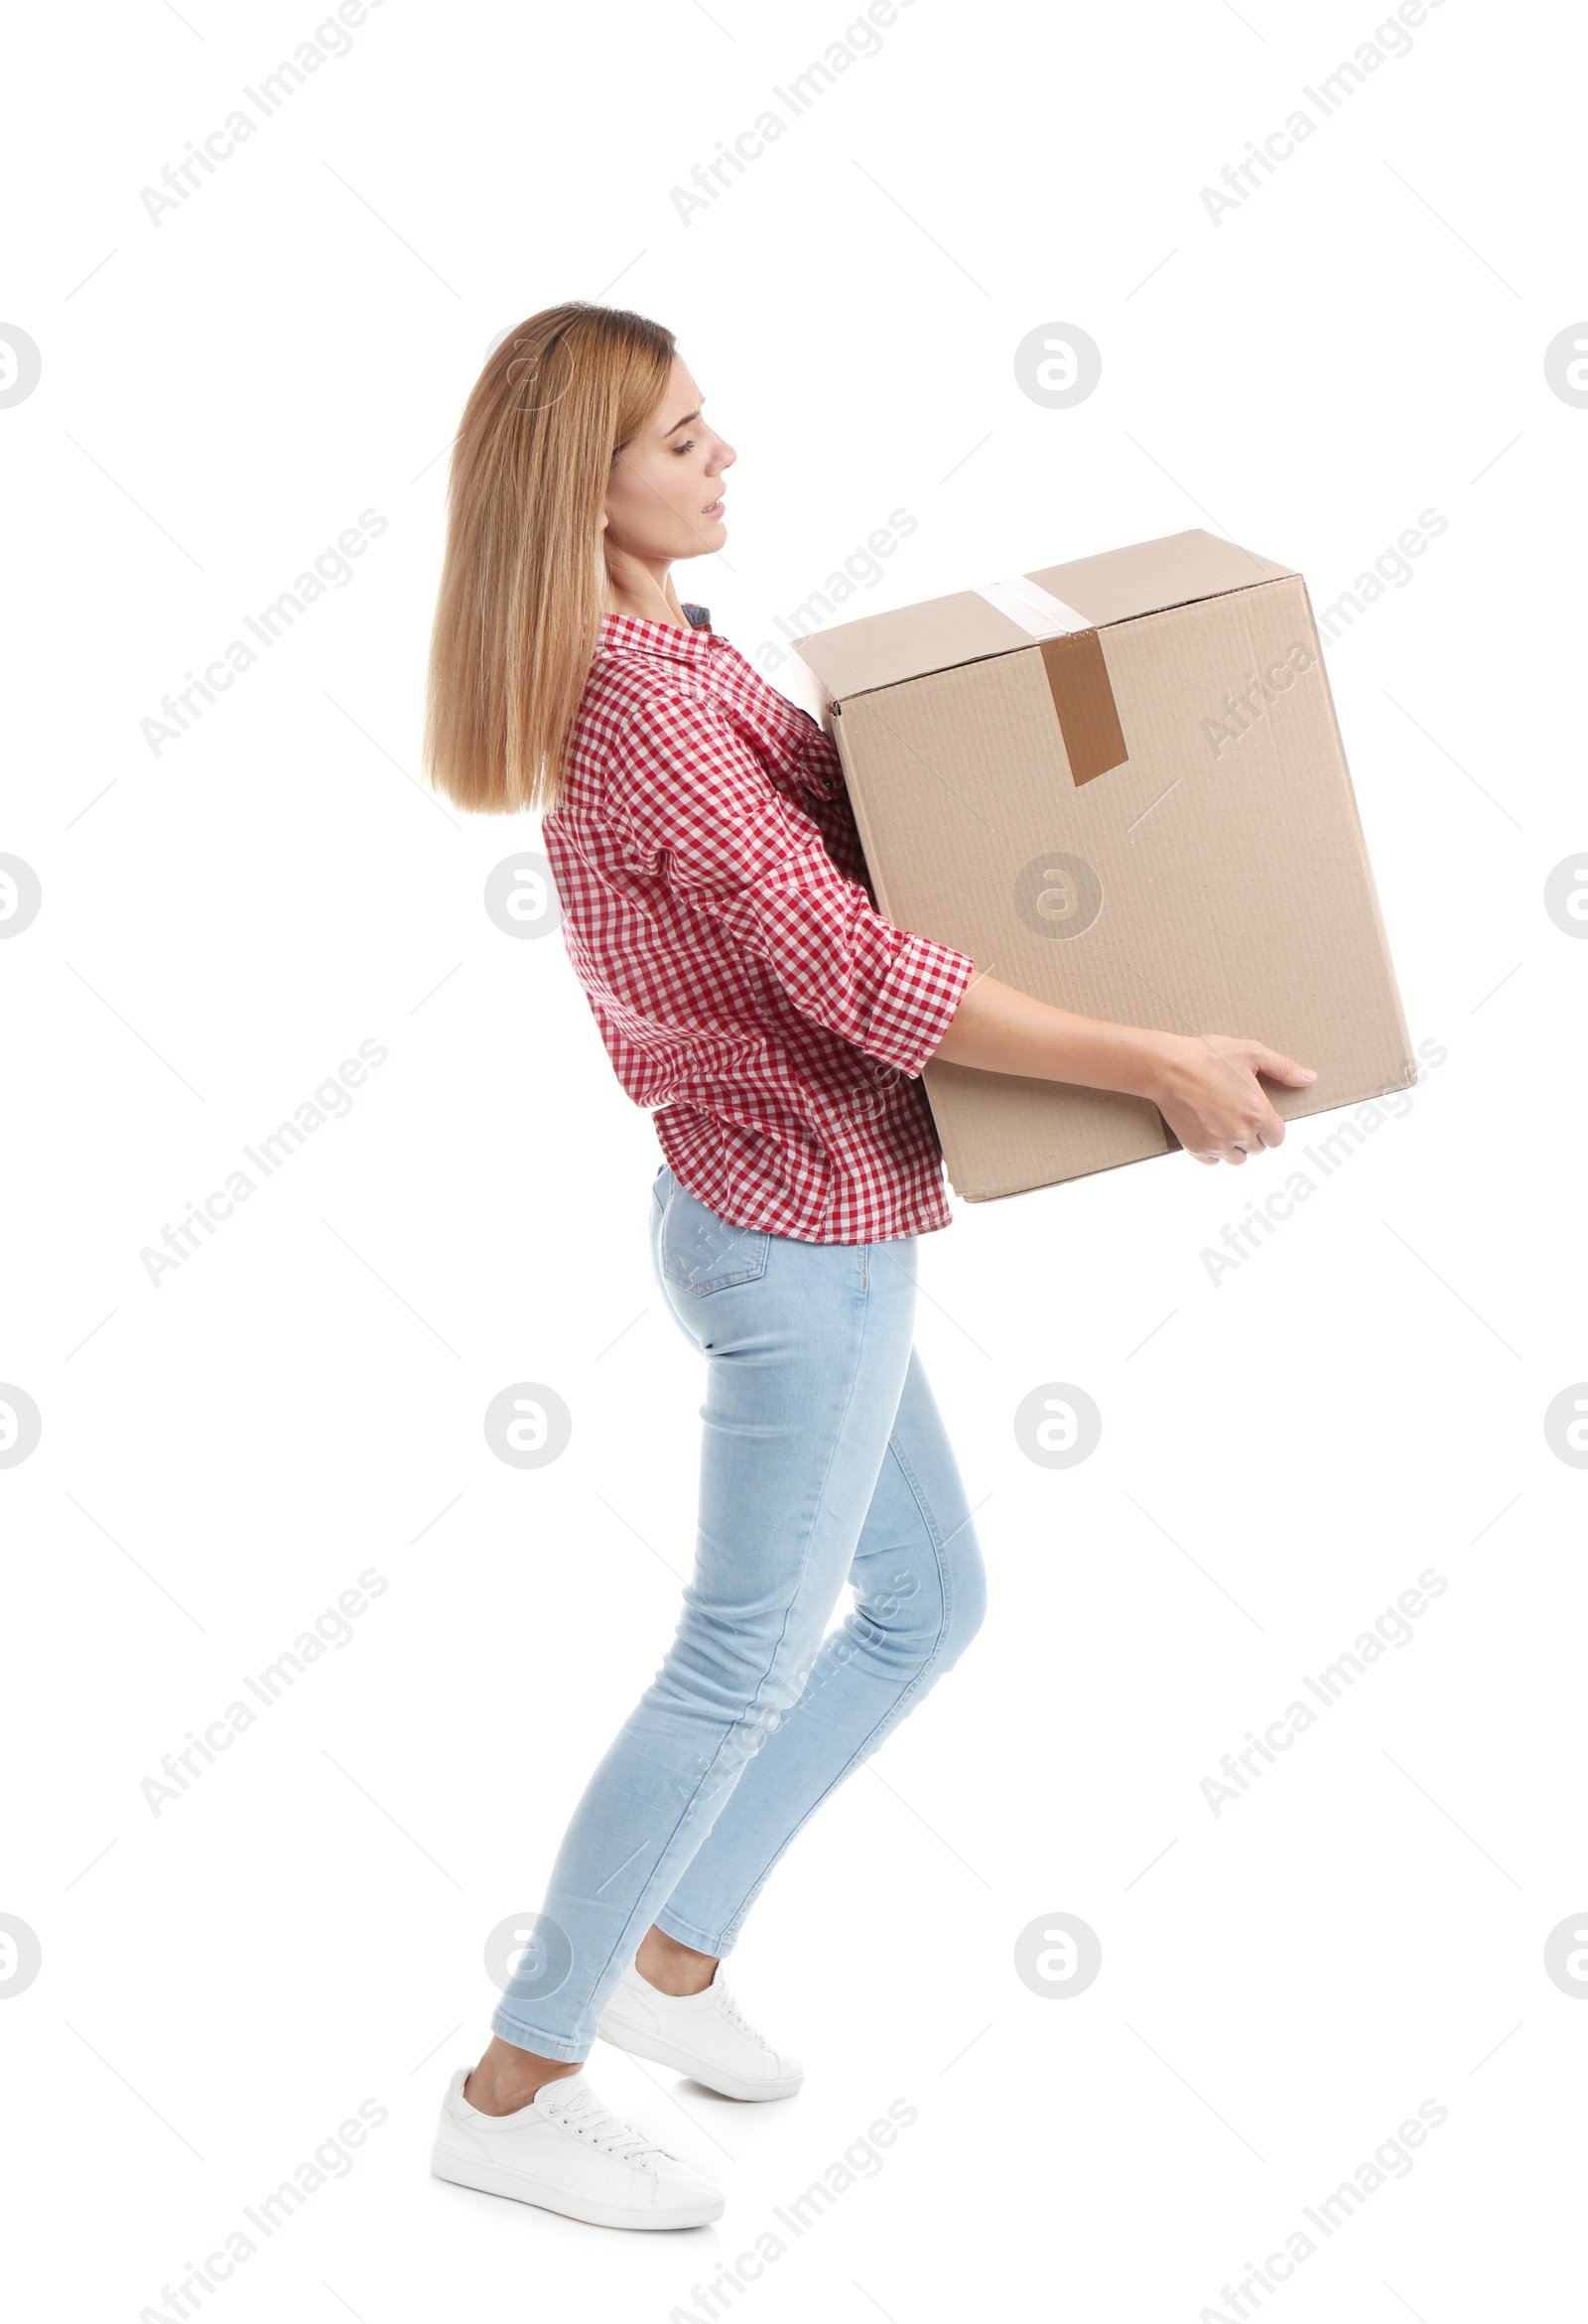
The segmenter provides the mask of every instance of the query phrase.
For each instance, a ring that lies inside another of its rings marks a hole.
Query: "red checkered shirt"
[[[562,907],[564,941],[624,1091],[653,1115],[661,1150],[680,1185],[730,1223],[813,1242],[852,1243],[909,1236],[950,1226],[940,1147],[920,1075],[975,973],[970,955],[878,916],[836,748],[811,716],[788,701],[692,605],[689,628],[607,612],[566,757],[562,797],[541,825]]]

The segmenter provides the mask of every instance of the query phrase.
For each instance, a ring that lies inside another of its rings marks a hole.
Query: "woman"
[[[1236,1162],[1284,1136],[1257,1073],[1299,1086],[1314,1074],[1252,1040],[1174,1035],[1076,1017],[976,972],[970,955],[877,915],[834,745],[675,592],[671,564],[725,546],[724,477],[733,460],[668,331],[639,316],[574,301],[536,314],[494,349],[467,403],[453,458],[448,538],[432,646],[425,765],[447,798],[475,812],[540,811],[572,960],[625,1092],[653,1112],[663,1156],[649,1206],[653,1268],[674,1324],[708,1358],[697,1564],[663,1666],[592,1776],[562,1843],[532,1936],[494,2013],[485,2054],[447,2091],[432,2162],[438,2175],[605,2225],[661,2229],[706,2223],[725,2209],[716,2184],[601,2107],[581,2071],[596,2035],[743,2101],[789,2097],[802,2070],[742,2017],[721,1969],[768,1875],[804,1822],[953,1665],[983,1618],[983,1564],[957,1466],[912,1342],[918,1236],[952,1224],[921,1069],[929,1058],[1145,1096],[1199,1161]],[[824,1638],[846,1579],[854,1607]]]

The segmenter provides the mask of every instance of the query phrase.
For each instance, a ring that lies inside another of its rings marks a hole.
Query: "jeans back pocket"
[[[770,1243],[770,1231],[731,1226],[674,1180],[671,1186],[659,1237],[664,1278],[676,1288],[699,1297],[761,1277],[766,1270]]]

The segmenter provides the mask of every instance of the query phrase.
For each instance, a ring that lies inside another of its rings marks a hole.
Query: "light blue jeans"
[[[596,1769],[566,1832],[534,1929],[490,2023],[507,2042],[567,2062],[589,2055],[601,2009],[650,1924],[710,1956],[728,1955],[765,1881],[804,1823],[953,1665],[984,1619],[982,1556],[953,1452],[913,1344],[917,1240],[822,1245],[727,1224],[661,1167],[652,1186],[651,1233],[655,1277],[675,1324],[707,1363],[697,1556],[676,1633],[657,1674]],[[855,1593],[842,1622],[826,1634],[846,1579]]]

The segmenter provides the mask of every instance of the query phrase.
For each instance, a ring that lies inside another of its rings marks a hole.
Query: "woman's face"
[[[727,536],[721,478],[737,455],[702,414],[703,397],[683,360],[675,356],[668,391],[651,420],[616,456],[609,478],[603,520],[605,548],[654,568],[676,559],[712,553],[723,546]]]

